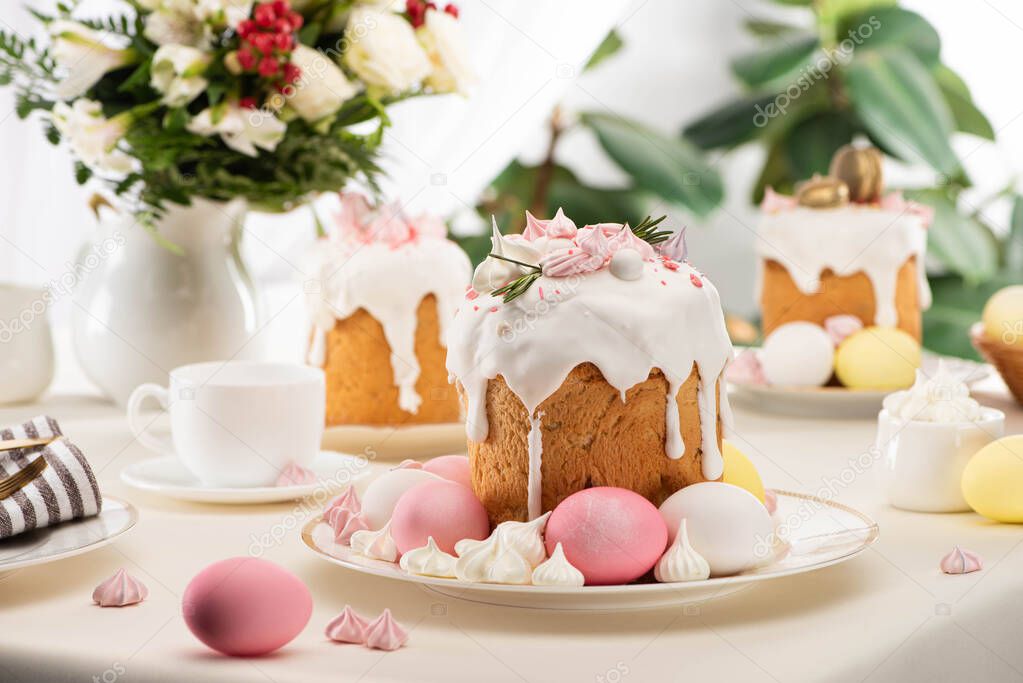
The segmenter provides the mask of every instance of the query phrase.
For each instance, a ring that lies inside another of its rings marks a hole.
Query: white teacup
[[[879,413],[876,446],[881,453],[880,472],[881,484],[891,505],[902,509],[924,512],[957,512],[971,510],[961,492],[962,473],[972,456],[985,445],[1004,436],[1005,414],[995,409],[982,407],[980,419],[974,422],[947,423],[924,421],[905,421],[894,418],[886,409]]]
[[[325,380],[322,370],[302,365],[251,361],[229,361],[200,363],[182,366],[170,371],[170,389],[154,384],[143,384],[133,391],[127,403],[129,424],[134,434],[144,446],[160,453],[176,455],[201,482],[209,486],[252,487],[273,485],[281,472],[290,463],[309,467],[318,455],[325,417]],[[141,406],[148,397],[154,397],[171,416],[171,438],[158,438],[148,434],[140,417]]]

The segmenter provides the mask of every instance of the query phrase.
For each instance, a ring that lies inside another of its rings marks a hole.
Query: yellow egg
[[[920,365],[921,351],[919,343],[910,335],[900,329],[892,327],[868,327],[849,336],[839,346],[835,355],[835,370],[837,378],[846,387],[857,389],[892,390],[904,388],[913,384],[916,370]]]
[[[765,499],[763,483],[756,469],[750,460],[734,445],[727,440],[723,440],[722,449],[722,454],[724,462],[723,482],[745,489],[758,498],[762,503]]]
[[[968,504],[979,514],[1000,522],[1023,523],[1023,434],[1003,438],[989,444],[980,450],[970,459],[962,474],[962,493]]]
[[[1003,288],[994,294],[988,301],[984,308],[982,318],[985,331],[988,338],[1013,346],[1023,346],[1023,285],[1016,285]]]

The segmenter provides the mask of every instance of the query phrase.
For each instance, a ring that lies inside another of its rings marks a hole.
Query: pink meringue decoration
[[[392,651],[402,647],[408,639],[408,633],[393,618],[389,609],[385,609],[381,615],[367,625],[365,632],[365,645],[371,648]]]
[[[963,550],[958,546],[954,546],[953,550],[941,559],[940,568],[942,572],[952,575],[965,574],[981,570],[983,566],[980,556],[968,550]]]
[[[121,607],[138,603],[147,598],[149,593],[148,588],[140,581],[127,573],[124,568],[119,568],[115,574],[97,586],[92,595],[93,601],[101,607]]]
[[[330,501],[324,511],[324,517],[327,518],[332,510],[339,508],[345,509],[352,513],[357,513],[361,512],[361,501],[355,488],[352,484],[346,489],[342,494]]]
[[[597,271],[605,265],[611,255],[607,237],[602,230],[591,226],[578,230],[577,247],[562,248],[548,254],[540,262],[543,274],[550,277],[565,277]]]
[[[823,327],[832,340],[836,348],[846,338],[854,333],[863,329],[863,322],[857,317],[852,315],[844,314],[828,317],[824,322]]]
[[[419,461],[412,459],[404,459],[395,469],[423,469],[423,463]]]
[[[739,353],[727,367],[726,372],[726,379],[735,384],[762,386],[768,384],[758,357],[753,349],[746,349]]]
[[[370,529],[361,512],[355,513],[349,510],[342,508],[334,508],[329,512],[326,520],[333,530],[335,535],[335,542],[344,545],[349,545],[351,537],[355,532]]]
[[[292,462],[287,465],[281,472],[276,481],[274,486],[281,487],[306,485],[315,483],[316,475],[310,470],[297,464]]]
[[[880,208],[885,210],[903,212],[919,216],[922,220],[926,228],[932,224],[934,216],[934,209],[930,206],[911,201],[905,199],[901,191],[895,191],[883,197],[880,202]]]
[[[564,214],[563,209],[559,208],[553,219],[543,220],[535,218],[530,212],[526,211],[526,227],[522,234],[529,241],[534,241],[540,237],[573,239],[576,235],[578,230],[576,224]]]
[[[686,239],[686,228],[684,227],[674,233],[672,237],[656,246],[655,249],[660,255],[677,262],[682,262],[686,260],[688,256],[688,251]]]
[[[411,227],[416,235],[431,238],[442,239],[446,237],[447,233],[447,227],[443,220],[436,215],[423,213],[417,216],[411,221]]]
[[[768,489],[764,491],[764,505],[767,510],[768,514],[773,515],[777,509],[777,494],[772,490]]]
[[[415,236],[414,232],[401,211],[400,203],[394,202],[380,207],[376,216],[368,227],[370,241],[377,242],[383,242],[392,248],[396,248],[401,245],[412,240]]]
[[[648,242],[637,237],[628,224],[609,224],[605,223],[593,226],[602,230],[608,239],[608,247],[611,254],[623,248],[631,248],[636,250],[644,260],[651,259],[657,255],[654,249]]]
[[[354,611],[350,606],[346,605],[341,613],[332,619],[325,628],[325,635],[330,639],[337,642],[361,644],[366,643],[366,632],[369,622],[363,617]]]
[[[769,186],[767,186],[760,207],[765,213],[777,213],[783,211],[792,210],[798,206],[798,200],[794,197],[777,193]]]
[[[368,241],[365,227],[372,211],[367,199],[364,195],[357,193],[340,193],[341,208],[335,216],[335,222],[336,230],[333,235],[345,241],[351,241],[364,242]]]

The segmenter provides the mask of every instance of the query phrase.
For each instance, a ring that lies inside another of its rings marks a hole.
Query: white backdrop
[[[739,27],[744,17],[782,11],[772,2],[751,0],[680,2],[673,0],[560,1],[462,0],[462,15],[481,80],[468,101],[454,96],[405,103],[394,110],[385,161],[392,174],[388,189],[416,210],[459,211],[472,205],[478,192],[514,154],[535,160],[547,144],[543,122],[553,104],[562,99],[569,109],[612,111],[638,119],[668,133],[737,92],[726,59],[756,45]],[[0,280],[37,284],[59,276],[91,229],[92,220],[83,203],[85,194],[75,185],[67,155],[44,141],[38,121],[17,121],[9,93],[0,90]],[[954,141],[978,185],[973,197],[986,197],[1023,169],[1023,99],[1015,82],[1014,66],[1023,60],[1023,6],[1013,0],[971,3],[969,11],[953,0],[907,0],[902,4],[927,16],[942,34],[944,60],[961,73],[1001,137],[998,147],[965,136]],[[693,259],[715,280],[729,309],[746,313],[752,311],[752,227],[756,215],[747,204],[748,190],[761,160],[758,150],[742,150],[714,160],[727,181],[728,195],[724,209],[704,225],[673,211],[676,224],[689,222]],[[312,222],[306,210],[282,217],[255,216],[250,221],[245,249],[256,276],[266,286],[270,314],[279,314],[267,333],[281,356],[294,354],[303,313],[296,305],[284,311],[274,307],[303,279],[300,254],[312,235]],[[591,182],[611,184],[623,180],[585,132],[570,133],[561,148],[562,160]],[[610,26],[617,26],[627,45],[617,58],[582,76],[580,66]],[[14,3],[5,3],[0,19],[5,28],[25,32],[34,26],[30,16]],[[1005,225],[1008,210],[1002,205],[989,214],[994,222]],[[329,217],[331,197],[321,201],[321,215]],[[53,313],[59,325],[66,317],[59,305]],[[91,0],[88,7],[101,7],[113,0]]]

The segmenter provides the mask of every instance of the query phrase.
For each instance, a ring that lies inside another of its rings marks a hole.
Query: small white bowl
[[[989,443],[1002,437],[1004,433],[1005,415],[999,410],[982,407],[980,419],[974,422],[945,423],[922,421],[903,421],[892,416],[883,408],[878,416],[878,431],[875,446],[880,454],[880,478],[882,487],[890,504],[900,509],[934,513],[970,511],[961,491],[961,479],[964,468],[975,453]]]

